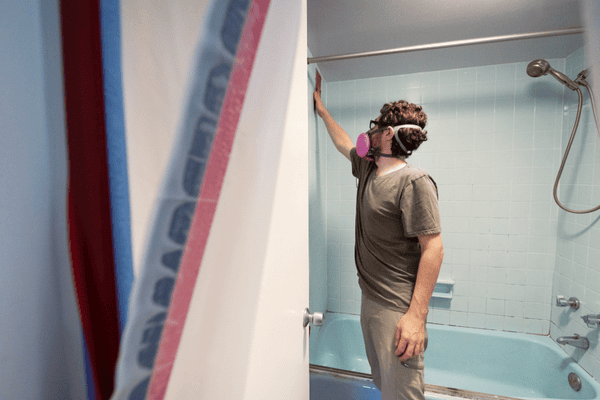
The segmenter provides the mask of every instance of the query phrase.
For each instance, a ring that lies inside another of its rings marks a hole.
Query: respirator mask
[[[379,130],[387,129],[387,127],[383,128],[376,128],[378,122],[372,120],[370,123],[370,131],[359,134],[356,144],[357,155],[362,158],[366,159],[370,161],[374,161],[376,157],[382,157],[399,158],[395,155],[381,153],[380,150],[371,146],[371,136]],[[400,147],[404,152],[406,156],[412,154],[412,151],[408,151],[400,139],[398,133],[399,129],[404,128],[412,128],[422,130],[421,126],[410,124],[405,124],[393,127],[392,128],[394,132],[394,137]]]

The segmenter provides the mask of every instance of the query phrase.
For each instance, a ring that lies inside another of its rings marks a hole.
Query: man
[[[361,324],[368,358],[375,384],[382,391],[382,400],[401,399],[424,399],[423,353],[427,344],[426,321],[429,301],[437,280],[443,257],[443,250],[436,185],[432,178],[424,171],[406,163],[405,159],[427,139],[427,132],[423,130],[428,119],[420,106],[403,101],[388,103],[383,106],[378,117],[370,122],[369,131],[360,135],[356,148],[347,133],[335,122],[322,103],[319,92],[314,92],[317,113],[323,120],[334,145],[352,164],[352,173],[358,180],[355,251],[355,258],[362,295],[361,312]]]

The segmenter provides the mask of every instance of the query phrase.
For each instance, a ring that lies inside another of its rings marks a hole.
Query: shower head
[[[560,82],[567,86],[570,90],[577,90],[578,86],[572,80],[562,73],[553,69],[547,61],[542,59],[538,59],[529,63],[526,69],[527,74],[532,77],[539,77],[545,75],[549,73],[553,76]]]
[[[539,77],[543,75],[546,75],[551,68],[550,64],[545,60],[539,59],[533,61],[529,63],[526,69],[527,74],[532,77]]]

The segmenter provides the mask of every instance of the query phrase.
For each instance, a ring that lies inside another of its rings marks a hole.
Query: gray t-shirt
[[[441,232],[437,186],[431,177],[423,170],[407,164],[401,169],[382,176],[376,176],[376,163],[359,158],[354,147],[351,151],[352,173],[358,180],[355,237],[355,260],[358,272],[359,284],[364,294],[385,305],[405,312],[409,307],[416,280],[421,253],[418,235],[436,234]]]

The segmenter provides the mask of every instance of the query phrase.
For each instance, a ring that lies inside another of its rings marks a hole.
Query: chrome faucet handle
[[[600,315],[589,314],[581,317],[586,324],[589,328],[597,328],[600,323]]]
[[[572,297],[567,300],[564,296],[560,295],[557,295],[556,300],[556,306],[561,307],[565,307],[569,306],[575,310],[579,309],[580,305],[580,301],[576,298]]]

